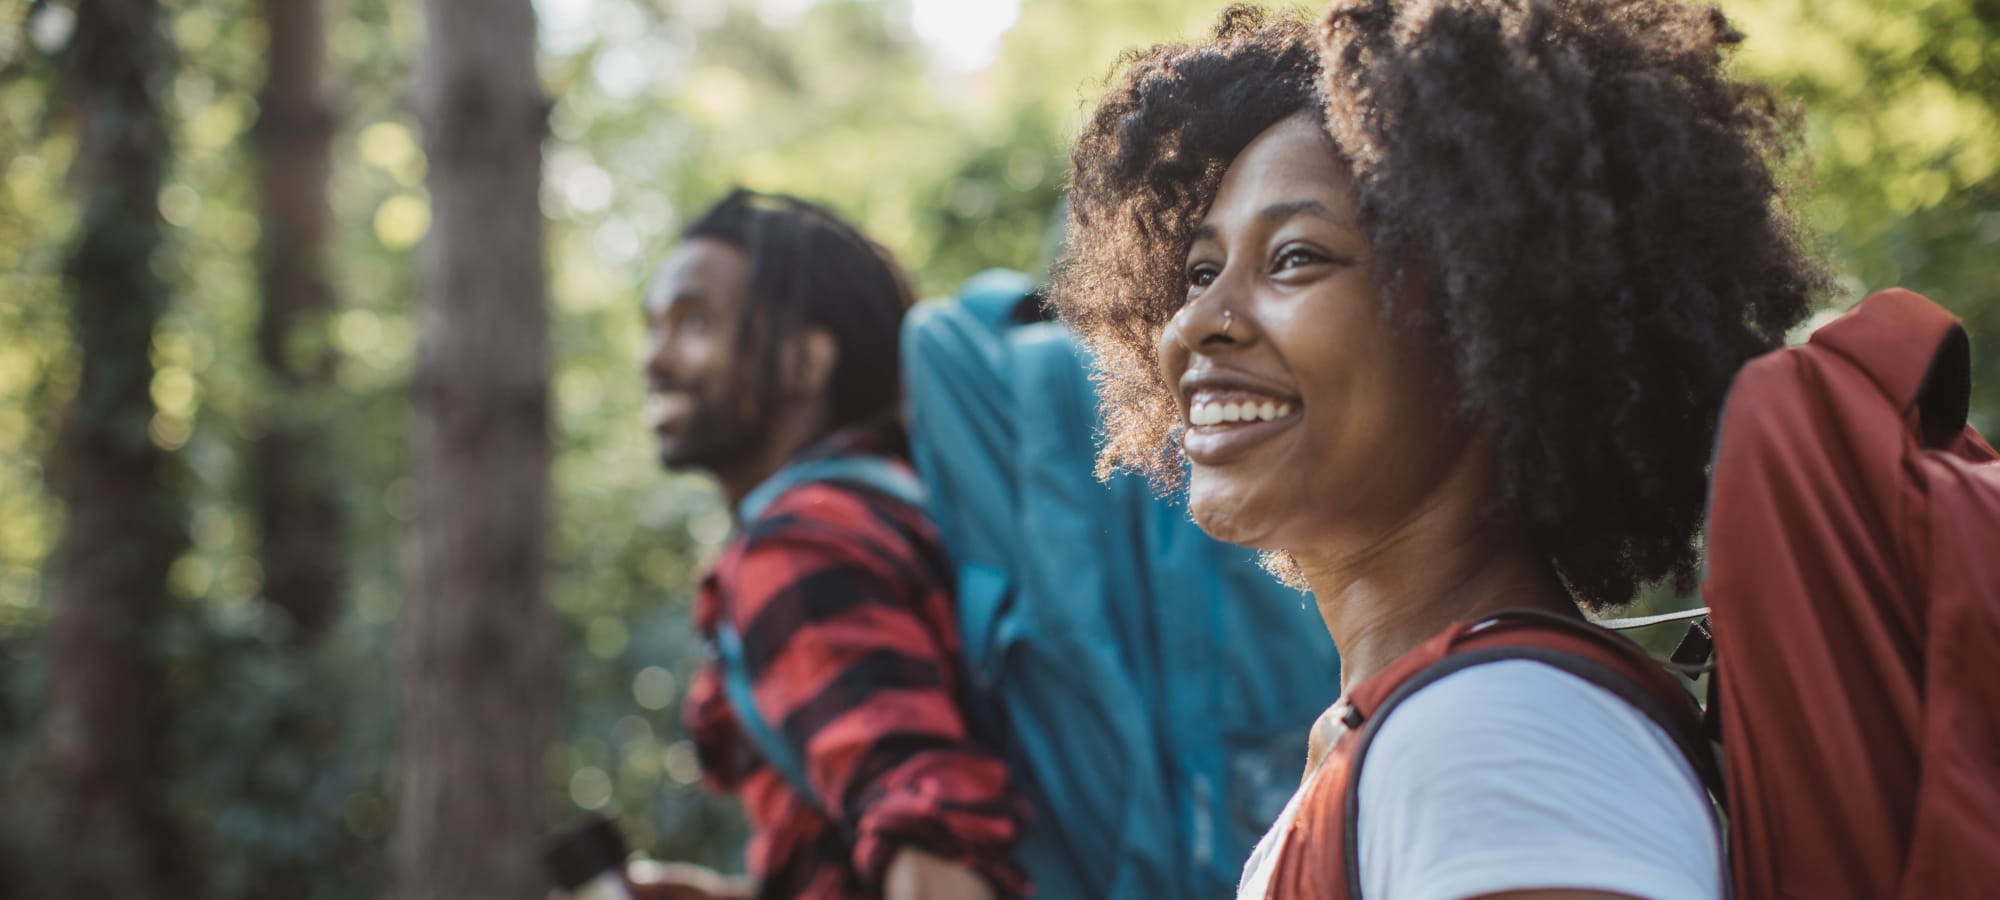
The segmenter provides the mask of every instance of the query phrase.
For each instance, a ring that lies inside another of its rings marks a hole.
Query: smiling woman
[[[1157,349],[1161,382],[1174,387],[1183,418],[1181,448],[1190,462],[1189,509],[1206,530],[1224,540],[1273,551],[1314,546],[1323,526],[1385,534],[1422,499],[1411,495],[1439,482],[1464,455],[1470,432],[1453,427],[1450,395],[1427,351],[1411,335],[1390,329],[1378,313],[1378,277],[1367,238],[1355,215],[1353,186],[1316,116],[1304,113],[1281,120],[1251,143],[1228,170],[1186,253],[1187,301],[1162,330]]]
[[[1233,6],[1208,42],[1159,46],[1132,58],[1075,143],[1068,253],[1060,265],[1053,299],[1096,352],[1109,432],[1099,467],[1142,471],[1171,486],[1184,478],[1183,403],[1159,377],[1163,329],[1190,300],[1190,252],[1229,164],[1269,127],[1299,114],[1321,122],[1340,165],[1347,216],[1374,270],[1373,294],[1390,330],[1423,335],[1427,369],[1454,379],[1445,404],[1459,427],[1489,439],[1497,497],[1586,605],[1625,604],[1643,582],[1692,576],[1714,411],[1740,363],[1777,343],[1827,281],[1789,218],[1778,175],[1794,136],[1789,108],[1762,88],[1724,78],[1721,56],[1739,37],[1718,12],[1664,2],[1531,3],[1503,17],[1495,4],[1423,2],[1405,9],[1369,2],[1339,4],[1328,22],[1328,73],[1311,26],[1302,20]],[[1295,582],[1301,573],[1281,555],[1273,563]],[[1323,76],[1342,90],[1322,94]]]
[[[1338,0],[1318,33],[1298,18],[1233,7],[1207,42],[1155,47],[1132,56],[1075,145],[1069,247],[1053,292],[1059,308],[1096,352],[1110,431],[1100,468],[1135,468],[1185,490],[1192,517],[1216,537],[1265,550],[1278,574],[1309,587],[1341,655],[1343,699],[1319,721],[1307,783],[1248,865],[1240,897],[1717,897],[1723,889],[1718,834],[1704,790],[1713,767],[1685,694],[1634,646],[1585,624],[1580,610],[1626,604],[1643,582],[1692,576],[1716,414],[1734,371],[1800,320],[1825,279],[1789,223],[1777,173],[1791,129],[1776,97],[1723,74],[1723,51],[1740,39],[1719,11],[1660,0]]]

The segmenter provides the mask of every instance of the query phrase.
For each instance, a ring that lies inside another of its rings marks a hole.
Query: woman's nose
[[[1218,282],[1175,315],[1169,326],[1175,330],[1175,339],[1190,352],[1208,349],[1221,345],[1240,344],[1249,337],[1250,328],[1232,306],[1230,293],[1214,289],[1222,284]]]

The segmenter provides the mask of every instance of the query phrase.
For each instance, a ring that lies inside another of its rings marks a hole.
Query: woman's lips
[[[1192,462],[1202,465],[1218,465],[1229,461],[1296,424],[1301,416],[1302,406],[1292,399],[1241,391],[1216,391],[1202,390],[1190,397],[1182,442],[1184,451]]]

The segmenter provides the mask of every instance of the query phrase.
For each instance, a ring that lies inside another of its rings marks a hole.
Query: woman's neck
[[[1394,526],[1292,552],[1314,592],[1317,606],[1341,656],[1343,693],[1454,622],[1508,609],[1529,608],[1576,616],[1581,613],[1548,562],[1537,553],[1518,526],[1485,510],[1486,480],[1476,471],[1458,465],[1412,514]]]

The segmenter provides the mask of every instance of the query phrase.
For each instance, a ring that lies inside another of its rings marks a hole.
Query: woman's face
[[[1188,503],[1196,521],[1216,538],[1261,549],[1304,551],[1328,541],[1372,543],[1419,512],[1470,438],[1452,425],[1450,381],[1436,355],[1412,335],[1389,328],[1380,315],[1380,289],[1370,247],[1357,219],[1351,178],[1315,119],[1302,114],[1275,125],[1254,140],[1229,166],[1186,258],[1187,302],[1159,338],[1161,376],[1177,398],[1186,455],[1191,462]]]

